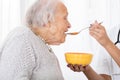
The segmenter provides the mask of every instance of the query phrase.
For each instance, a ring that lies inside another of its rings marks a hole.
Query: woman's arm
[[[108,44],[107,44],[103,46],[112,57],[118,65],[120,68],[120,50],[117,46],[116,47],[112,41],[109,41]]]
[[[28,44],[28,41],[24,41],[24,38],[21,38],[21,36],[23,37],[25,35],[22,35],[17,37],[16,37],[12,39],[10,39],[5,43],[7,43],[3,49],[0,61],[0,80],[30,80],[31,76],[32,76],[32,72],[34,68],[35,64],[35,58],[33,53],[33,49],[32,51],[30,44]]]
[[[89,80],[111,80],[111,77],[109,75],[103,74],[100,75],[95,72],[89,65],[86,70],[82,72],[86,75],[86,76],[88,79]]]
[[[90,35],[96,39],[106,50],[108,52],[118,65],[120,68],[120,49],[114,45],[114,44],[109,38],[104,27],[105,26],[100,25],[99,23],[95,22],[96,23],[92,24],[89,30],[90,30]],[[117,35],[116,34],[116,36],[117,36]]]
[[[76,65],[68,64],[68,67],[72,70],[76,72],[81,72],[81,71],[85,74],[88,79],[89,80],[111,80],[111,76],[104,74],[100,74],[102,75],[97,74],[89,65],[87,66]]]

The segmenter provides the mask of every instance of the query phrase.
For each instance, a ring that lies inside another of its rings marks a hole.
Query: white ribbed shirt
[[[0,80],[64,80],[61,72],[57,58],[53,52],[53,51],[49,49],[49,48],[42,39],[34,34],[29,28],[25,27],[18,27],[15,29],[10,33],[2,46],[1,50],[0,51]]]

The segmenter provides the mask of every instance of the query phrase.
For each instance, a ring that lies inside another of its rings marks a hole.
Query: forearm
[[[86,75],[86,76],[88,79],[89,80],[108,80],[103,78],[105,77],[103,77],[98,74],[89,66],[88,67],[85,71],[82,72]]]
[[[109,43],[108,44],[103,46],[111,56],[115,61],[118,65],[120,68],[120,50],[117,46],[113,45],[115,44],[111,42],[113,41],[109,41]]]
[[[77,65],[68,64],[67,66],[72,70],[76,72],[81,72],[81,71],[85,74],[88,79],[89,80],[111,80],[111,76],[110,76],[106,74],[100,74],[100,75],[95,72],[89,65],[84,67],[85,66]]]

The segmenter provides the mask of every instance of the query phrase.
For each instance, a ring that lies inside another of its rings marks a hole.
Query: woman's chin
[[[59,45],[65,42],[65,40],[62,40],[57,42],[54,44]]]

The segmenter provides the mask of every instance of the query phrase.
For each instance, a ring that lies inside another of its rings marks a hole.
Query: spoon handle
[[[86,27],[82,29],[79,31],[79,33],[84,30],[89,28],[91,27]]]

